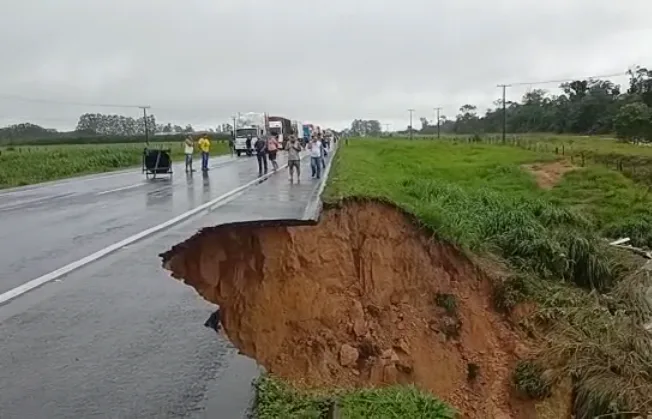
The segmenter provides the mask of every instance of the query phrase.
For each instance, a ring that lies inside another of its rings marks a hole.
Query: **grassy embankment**
[[[538,187],[532,175],[520,168],[524,164],[561,158],[553,154],[506,146],[447,142],[391,140],[352,140],[349,146],[343,146],[336,161],[324,197],[331,202],[350,197],[365,197],[389,200],[417,216],[438,239],[451,242],[474,254],[497,256],[509,266],[512,273],[495,284],[494,301],[497,310],[509,312],[517,303],[535,301],[537,310],[523,326],[539,343],[541,350],[530,360],[522,362],[514,372],[514,387],[534,398],[546,397],[552,384],[571,378],[574,386],[574,408],[579,417],[590,417],[620,411],[646,412],[652,409],[652,354],[649,348],[649,335],[639,326],[651,316],[643,295],[643,275],[631,274],[641,261],[608,246],[602,237],[631,237],[636,245],[651,245],[652,229],[648,221],[652,216],[652,199],[647,190],[616,171],[597,165],[569,172],[553,190],[544,190]],[[412,389],[395,388],[387,392],[356,392],[343,396],[350,409],[343,417],[449,417],[444,413],[426,414],[414,409],[439,402],[424,395],[415,396]],[[258,418],[287,417],[320,417],[315,412],[330,396],[299,393],[279,383],[274,378],[266,377],[259,382]],[[375,405],[382,406],[386,414],[374,416],[371,412],[352,414]],[[624,145],[600,145],[633,153]],[[407,416],[391,416],[391,411],[411,413]]]
[[[16,146],[0,147],[0,189],[26,185],[88,174],[107,172],[141,165],[142,160],[143,144],[133,143],[117,144],[95,144],[31,146]],[[173,160],[179,160],[183,158],[182,143],[152,143],[151,148],[171,148]],[[222,142],[213,142],[211,155],[228,154],[228,143]]]

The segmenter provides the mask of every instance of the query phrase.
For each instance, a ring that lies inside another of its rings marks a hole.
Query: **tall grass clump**
[[[540,199],[508,195],[487,189],[469,189],[444,181],[429,179],[410,179],[403,182],[403,193],[412,198],[413,211],[419,214],[444,238],[465,246],[474,251],[490,251],[498,253],[518,268],[535,273],[543,277],[570,281],[581,287],[589,289],[607,290],[613,285],[621,267],[608,253],[599,239],[590,229],[591,224],[587,219],[572,210],[559,207]]]
[[[612,313],[600,299],[595,295],[580,300],[580,305],[557,307],[565,312],[547,331],[546,344],[539,354],[539,361],[547,367],[553,380],[560,380],[569,376],[573,378],[575,395],[574,402],[574,411],[578,419],[587,419],[611,414],[615,417],[631,417],[635,416],[617,416],[618,412],[634,412],[642,416],[652,413],[652,336],[635,317],[627,314],[626,310],[618,309]],[[636,301],[620,300],[618,305],[625,306],[636,304]]]

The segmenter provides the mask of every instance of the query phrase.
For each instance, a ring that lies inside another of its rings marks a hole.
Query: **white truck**
[[[297,120],[293,120],[292,123],[292,129],[294,134],[297,138],[299,141],[303,142],[304,134],[303,124],[302,122]]]
[[[258,138],[261,138],[265,136],[265,113],[250,112],[245,113],[239,113],[237,118],[236,118],[234,130],[234,149],[238,157],[243,154],[252,155],[253,151],[253,147]],[[247,147],[247,138],[250,134],[251,138],[250,148]]]

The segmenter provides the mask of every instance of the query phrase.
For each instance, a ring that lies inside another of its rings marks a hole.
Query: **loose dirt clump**
[[[575,169],[576,168],[565,160],[555,161],[555,162],[531,164],[520,166],[534,175],[537,185],[543,189],[552,189],[560,181],[564,174]]]
[[[303,387],[342,387],[413,383],[450,403],[469,418],[536,418],[534,402],[518,398],[510,385],[512,369],[526,350],[522,340],[506,320],[492,309],[492,286],[484,271],[454,246],[433,240],[417,228],[414,220],[393,206],[376,202],[349,202],[337,208],[326,209],[315,226],[223,226],[206,229],[163,255],[164,266],[210,301],[220,306],[223,327],[230,340],[245,354],[255,359],[273,373]]]

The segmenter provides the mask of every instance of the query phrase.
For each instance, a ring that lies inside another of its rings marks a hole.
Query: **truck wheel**
[[[236,153],[239,158],[241,155],[241,151],[239,150],[237,150]]]

